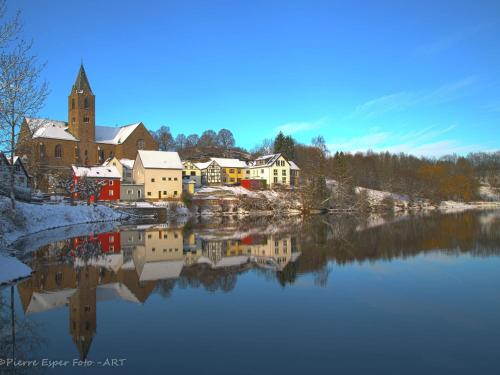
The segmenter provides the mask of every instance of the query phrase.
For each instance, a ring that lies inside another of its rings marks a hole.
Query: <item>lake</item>
[[[17,244],[17,255],[35,270],[32,277],[1,289],[1,358],[12,357],[28,360],[68,360],[69,364],[60,363],[59,373],[266,374],[305,374],[328,373],[351,374],[500,374],[500,211],[470,212],[456,214],[434,214],[359,220],[348,216],[318,216],[272,220],[266,219],[208,218],[182,223],[131,225],[107,224],[77,227],[35,236]],[[52,373],[47,362],[34,369],[17,369],[18,373]],[[73,360],[87,360],[73,368]],[[14,333],[10,322],[16,320]]]

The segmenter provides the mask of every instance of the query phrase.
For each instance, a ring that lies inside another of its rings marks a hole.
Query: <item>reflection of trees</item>
[[[0,358],[6,359],[9,358],[15,358],[19,360],[29,360],[33,359],[33,354],[43,345],[43,339],[36,330],[35,324],[30,320],[25,317],[20,316],[15,309],[14,302],[14,286],[10,286],[8,292],[5,290],[8,288],[0,289]],[[9,372],[18,374],[38,371],[32,368],[11,368]],[[1,369],[7,373],[7,369]]]
[[[244,266],[228,268],[213,269],[205,264],[199,264],[184,268],[178,281],[178,285],[182,288],[190,287],[195,288],[202,286],[207,290],[213,292],[220,290],[226,292],[233,290],[236,285],[238,273],[239,274],[243,272],[249,267]]]
[[[165,280],[160,280],[158,281],[156,286],[156,290],[161,296],[165,298],[169,298],[171,295],[174,288],[176,284],[176,280],[174,279],[163,279]]]
[[[459,214],[420,216],[411,217],[403,220],[358,231],[359,223],[355,218],[331,216],[325,217],[311,217],[306,220],[300,234],[300,246],[302,254],[300,258],[298,273],[314,272],[323,268],[330,260],[342,264],[357,261],[390,260],[396,258],[403,258],[417,255],[421,253],[437,250],[452,254],[469,253],[474,256],[487,256],[500,253],[498,246],[500,239],[500,219],[498,214],[469,212]]]

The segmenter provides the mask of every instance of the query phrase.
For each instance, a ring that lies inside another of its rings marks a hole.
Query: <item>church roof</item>
[[[95,138],[96,143],[115,144],[120,144],[124,142],[128,137],[141,123],[136,123],[119,127],[101,126],[95,126]]]
[[[66,140],[75,141],[79,140],[71,134],[68,130],[68,124],[63,121],[53,120],[41,118],[25,118],[33,138],[46,138]]]
[[[85,90],[83,89],[88,89],[91,94],[92,92],[83,64],[81,64],[76,80],[73,86],[73,89],[79,92],[81,92]]]
[[[32,134],[33,134],[33,138],[45,138],[77,141],[79,140],[68,131],[68,123],[64,121],[39,118],[28,118],[27,116],[26,120]],[[104,126],[95,126],[95,143],[113,144],[115,145],[123,143],[130,135],[141,123],[140,122],[132,124],[118,127]]]

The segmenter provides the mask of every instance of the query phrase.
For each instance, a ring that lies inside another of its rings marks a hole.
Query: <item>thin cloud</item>
[[[456,129],[456,125],[450,125],[450,126],[439,128],[435,126],[429,126],[422,129],[408,132],[376,132],[351,139],[344,142],[332,143],[328,145],[331,152],[339,151],[360,152],[365,152],[369,150],[380,152],[388,151],[394,153],[398,153],[402,152],[419,156],[438,157],[447,154],[455,153],[462,154],[484,148],[478,145],[464,145],[452,138],[442,139],[438,139]]]
[[[427,43],[421,45],[417,47],[415,51],[417,55],[428,56],[436,55],[449,49],[459,44],[465,40],[472,36],[482,29],[479,25],[474,27],[470,27],[463,30],[447,34]]]
[[[367,119],[377,117],[381,115],[393,112],[400,112],[414,107],[418,105],[426,105],[439,104],[455,100],[465,93],[468,88],[477,82],[477,77],[470,76],[460,80],[443,85],[432,90],[410,91],[399,92],[375,98],[357,106],[347,118],[358,118]]]
[[[316,121],[308,122],[291,122],[280,125],[274,128],[275,133],[282,132],[288,135],[294,134],[300,132],[309,131],[317,129],[323,126],[326,121],[326,117]]]

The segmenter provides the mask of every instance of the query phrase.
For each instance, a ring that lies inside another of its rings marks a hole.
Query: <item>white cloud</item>
[[[440,104],[454,100],[460,97],[467,90],[464,90],[477,82],[477,77],[473,76],[469,76],[461,80],[446,84],[431,90],[410,91],[406,91],[394,93],[375,98],[368,101],[357,106],[347,118],[361,118],[368,119],[392,112],[400,112],[419,105]]]
[[[416,48],[415,52],[419,55],[431,56],[442,52],[458,44],[464,40],[470,37],[482,29],[479,25],[474,27],[470,27],[463,30],[447,34],[427,43],[423,44]]]
[[[300,132],[308,131],[317,129],[325,125],[326,121],[326,118],[322,118],[316,121],[306,122],[291,122],[280,125],[274,128],[275,133],[282,132],[288,135],[294,134]]]
[[[455,129],[457,125],[452,125],[445,127],[429,126],[419,130],[415,130],[407,132],[375,132],[341,142],[327,144],[331,152],[341,151],[360,152],[365,152],[369,150],[380,152],[388,151],[392,153],[398,153],[402,152],[419,156],[438,157],[447,154],[457,153],[462,154],[484,148],[478,145],[464,145],[452,138],[444,139],[438,139]]]

